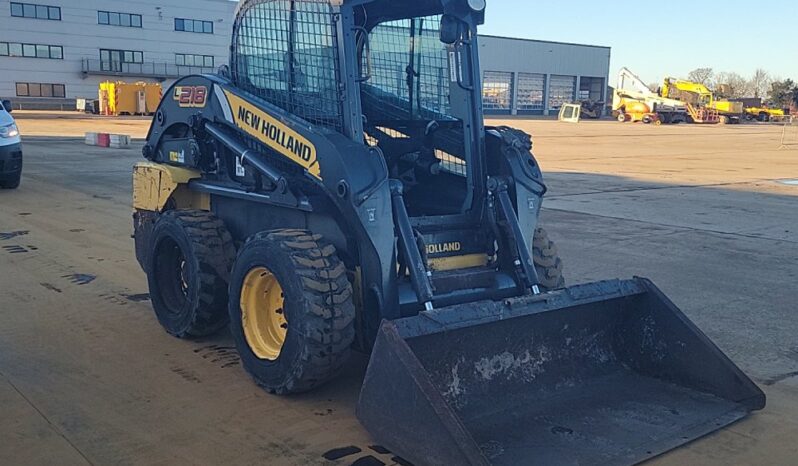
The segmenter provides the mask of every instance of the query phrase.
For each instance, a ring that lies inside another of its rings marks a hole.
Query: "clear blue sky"
[[[615,85],[619,68],[626,66],[647,82],[658,82],[665,76],[685,76],[691,69],[711,66],[716,72],[733,71],[748,77],[758,68],[764,68],[776,77],[798,79],[798,3],[793,0],[754,0],[694,1],[674,0],[653,2],[620,0],[595,1],[587,0],[487,0],[487,20],[480,32],[486,34],[610,46],[612,53],[610,84]]]
[[[665,76],[685,77],[690,70],[700,67],[711,67],[717,72],[736,72],[748,78],[758,68],[766,69],[774,78],[798,80],[798,3],[794,0],[669,0],[653,2],[642,0],[559,0],[555,2],[543,0],[487,0],[487,20],[480,32],[493,35],[609,46],[613,49],[609,84],[616,85],[618,69],[628,67],[648,83],[660,82]]]

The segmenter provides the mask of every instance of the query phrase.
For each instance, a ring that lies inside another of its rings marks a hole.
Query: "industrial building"
[[[76,98],[97,98],[100,82],[111,80],[157,82],[168,84],[177,78],[190,74],[214,72],[218,66],[228,62],[230,35],[236,3],[226,0],[194,0],[189,3],[178,0],[131,0],[123,2],[112,2],[101,0],[34,0],[42,3],[35,3],[0,0],[0,97],[12,99],[16,107],[29,108],[73,108]]]
[[[483,95],[485,113],[497,115],[546,115],[558,111],[562,104],[578,101],[608,102],[607,94],[611,49],[607,47],[535,40],[518,39],[482,35],[480,39],[480,58],[483,71]]]
[[[225,0],[194,0],[189,8],[180,0],[131,0],[123,2],[109,2],[101,0],[37,0],[45,3],[34,3],[0,0],[0,98],[11,99],[18,108],[74,109],[76,98],[96,98],[100,82],[109,81],[163,82],[166,87],[177,78],[190,74],[214,72],[219,66],[228,62],[230,35],[236,2]],[[488,36],[480,36],[482,67],[484,71],[484,107],[486,113],[497,115],[545,115],[556,112],[563,103],[584,100],[607,102],[610,49],[606,47]]]

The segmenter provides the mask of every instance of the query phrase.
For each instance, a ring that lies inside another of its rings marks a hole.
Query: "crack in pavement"
[[[23,392],[0,370],[0,376],[30,407],[36,411],[39,415],[48,425],[53,432],[59,436],[85,460],[87,464],[94,466],[94,464],[64,433],[60,431],[57,427]]]

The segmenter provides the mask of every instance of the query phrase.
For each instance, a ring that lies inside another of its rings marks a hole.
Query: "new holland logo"
[[[317,178],[321,179],[315,146],[307,139],[280,121],[241,98],[230,92],[224,91],[233,113],[233,118],[237,127],[259,140],[274,150],[307,169],[308,173]]]
[[[433,244],[427,245],[427,252],[429,255],[433,255],[449,253],[458,252],[462,250],[462,244],[459,242],[452,242],[448,243]]]

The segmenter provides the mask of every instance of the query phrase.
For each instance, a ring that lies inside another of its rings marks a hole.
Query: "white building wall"
[[[25,0],[25,2],[61,7],[61,21],[11,17],[10,0],[0,0],[0,42],[58,45],[63,47],[64,60],[0,56],[0,97],[10,98],[16,102],[25,100],[16,96],[15,82],[53,83],[66,85],[66,98],[97,97],[99,83],[106,80],[143,81],[157,81],[133,76],[83,76],[82,59],[100,60],[100,49],[112,49],[142,51],[144,62],[157,62],[175,65],[175,53],[215,56],[215,68],[228,62],[229,47],[236,3],[226,0],[134,0],[118,1],[96,0]],[[142,15],[142,28],[102,25],[98,24],[98,10],[137,14]],[[175,31],[174,22],[175,17],[211,21],[214,25],[214,34]],[[168,79],[165,86],[171,83]]]
[[[11,17],[11,0],[0,0],[0,42],[57,45],[63,47],[64,60],[0,56],[0,98],[9,98],[17,104],[61,101],[69,105],[64,99],[25,98],[16,95],[16,82],[65,84],[67,99],[96,98],[100,81],[112,80],[153,82],[157,79],[138,76],[86,75],[82,72],[83,59],[93,60],[98,65],[101,49],[142,51],[144,63],[168,64],[174,71],[176,53],[214,56],[215,68],[229,61],[229,49],[236,2],[225,0],[20,0],[21,3],[37,3],[61,8],[61,21]],[[573,77],[577,93],[583,78],[601,78],[605,89],[609,71],[610,49],[606,47],[487,36],[479,38],[482,69],[487,73],[505,73],[508,99],[512,101],[501,113],[524,113],[525,105],[518,100],[528,99],[530,89],[518,89],[529,84],[530,74],[542,76],[544,100],[539,112],[545,114],[554,109],[551,100],[563,100],[548,94],[563,77]],[[99,10],[142,15],[142,28],[102,25],[98,24]],[[175,17],[209,21],[214,23],[214,34],[175,31],[174,22]],[[181,74],[212,71],[181,68]],[[584,83],[590,88],[597,87],[594,79]],[[163,84],[168,87],[173,80],[167,79]]]

